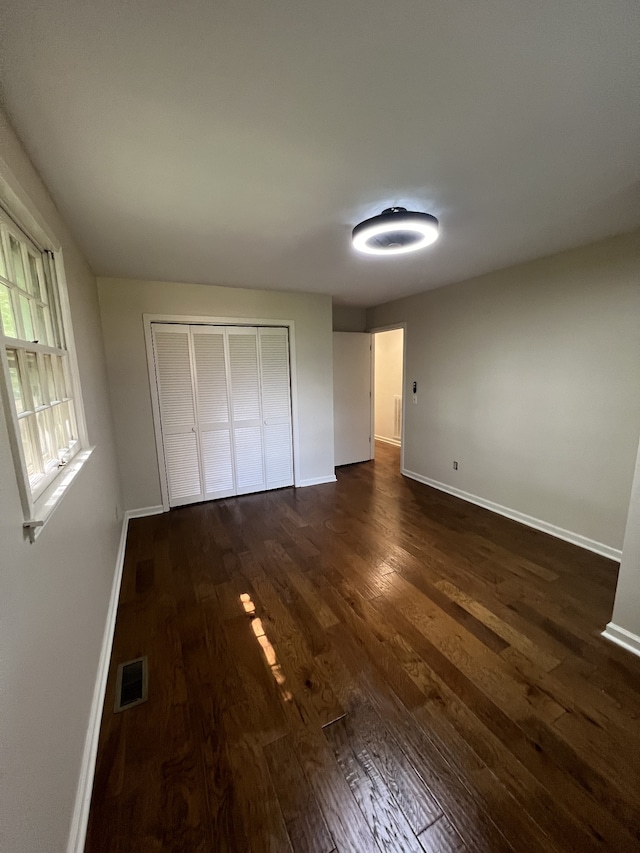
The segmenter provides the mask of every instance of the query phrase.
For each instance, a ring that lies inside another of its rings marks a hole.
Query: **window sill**
[[[23,527],[30,542],[34,542],[38,537],[55,510],[62,500],[79,473],[92,454],[95,447],[90,447],[77,453],[60,474],[34,503],[32,517],[23,523]]]

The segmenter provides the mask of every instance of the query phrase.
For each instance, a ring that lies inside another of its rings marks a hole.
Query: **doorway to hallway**
[[[402,327],[373,332],[373,363],[374,367],[373,408],[372,413],[375,439],[398,447],[402,446],[403,431],[404,397],[403,379],[404,369],[404,343],[405,331]]]

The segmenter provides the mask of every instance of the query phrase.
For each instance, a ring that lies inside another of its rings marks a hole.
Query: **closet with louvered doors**
[[[174,506],[293,485],[293,461],[288,327],[229,326],[152,323],[152,343],[164,464],[169,506]]]

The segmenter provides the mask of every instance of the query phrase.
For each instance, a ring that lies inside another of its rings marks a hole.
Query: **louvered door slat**
[[[153,344],[162,434],[162,439],[169,503],[171,507],[202,500],[203,494],[200,471],[193,381],[191,370],[189,327],[180,325],[153,324]]]
[[[287,331],[283,329],[275,331],[260,329],[262,395],[263,403],[263,419],[268,420],[274,418],[285,418],[290,419],[290,396],[289,361]]]
[[[225,350],[225,331],[223,327],[193,326],[192,333],[197,393],[197,401],[200,447],[206,500],[225,497],[235,494],[235,487],[228,384],[227,379],[227,362]]]
[[[181,435],[175,434],[166,436],[164,441],[165,461],[167,471],[169,492],[169,500],[171,507],[200,500],[202,496],[200,482],[200,473],[198,459],[196,433],[190,433]]]
[[[267,479],[266,489],[277,488],[293,485],[293,476],[291,442],[291,431],[290,424],[266,425],[264,426],[266,481]]]
[[[257,339],[256,330],[249,330],[247,335],[240,330],[232,329],[229,335],[229,350],[232,397],[232,414],[234,423],[260,419],[260,396],[257,354]]]
[[[235,454],[237,485],[237,494],[243,494],[258,491],[265,489],[262,438],[260,426],[253,427],[239,427],[234,429]]]
[[[229,370],[231,390],[231,404],[237,493],[241,494],[263,490],[266,486],[264,470],[264,450],[262,430],[259,363],[258,358],[258,329],[247,327],[228,329]]]
[[[206,498],[210,499],[228,496],[235,494],[232,450],[230,430],[213,430],[201,433],[201,442],[205,483]]]
[[[224,343],[224,330],[214,331],[196,328],[193,332],[193,336],[199,420],[201,424],[214,423],[229,424],[229,412]]]
[[[186,429],[190,430],[195,424],[195,414],[189,352],[189,338],[188,331],[180,332],[158,330],[154,336],[155,352],[160,406],[164,433],[182,432]]]
[[[264,445],[266,484],[267,489],[293,485],[293,467],[291,413],[291,397],[289,363],[288,330],[284,328],[261,328],[259,336],[260,346],[261,383],[264,432]]]

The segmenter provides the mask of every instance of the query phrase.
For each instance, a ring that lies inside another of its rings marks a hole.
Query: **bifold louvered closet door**
[[[288,329],[279,327],[246,327],[155,323],[151,326],[169,504],[173,506],[292,485],[293,467]]]

